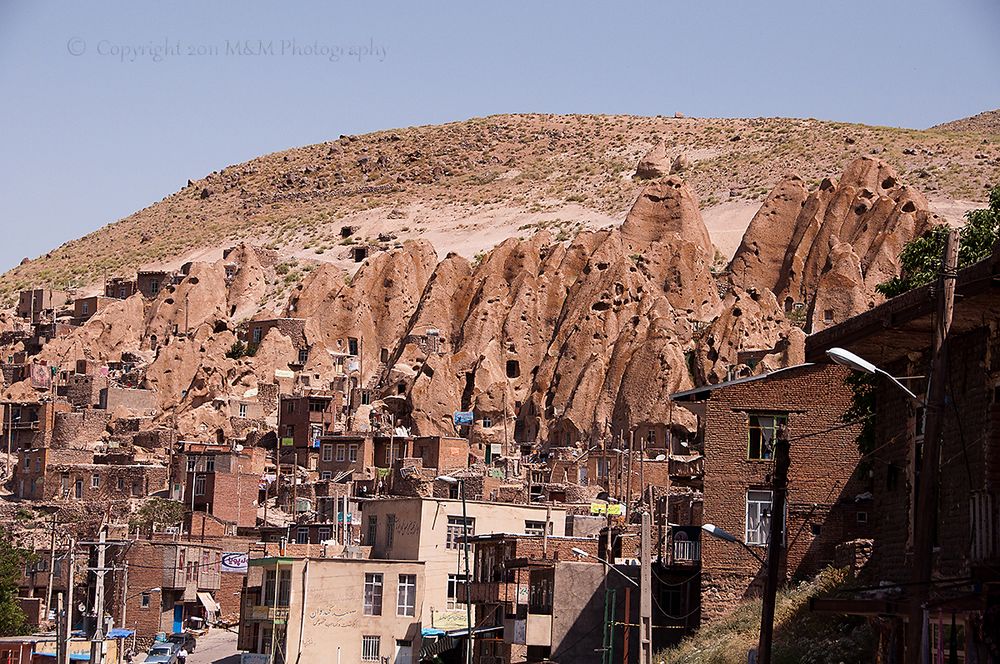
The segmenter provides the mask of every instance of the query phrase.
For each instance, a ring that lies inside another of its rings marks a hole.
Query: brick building
[[[265,469],[265,450],[258,447],[235,448],[227,444],[222,445],[193,442],[181,442],[179,451],[174,455],[171,467],[170,494],[173,499],[182,502],[196,511],[204,512],[235,528],[255,526],[261,478]],[[188,523],[189,532],[197,532],[192,530],[193,524]]]
[[[9,438],[13,451],[50,445],[56,424],[56,413],[66,413],[72,410],[71,404],[61,400],[27,401],[12,400],[0,402],[4,406],[3,419],[3,438],[5,443]]]
[[[121,277],[113,277],[105,282],[104,294],[106,298],[125,299],[138,292],[136,281],[133,279],[128,279]]]
[[[1000,648],[990,635],[1000,634],[1000,420],[1000,249],[996,247],[990,258],[958,272],[953,320],[948,345],[948,374],[938,474],[932,578],[925,615],[932,626],[944,622],[944,640],[931,639],[931,662],[948,656],[952,620],[961,634],[956,643],[959,661],[1000,661]],[[880,658],[901,660],[912,586],[914,497],[923,482],[918,469],[924,442],[925,408],[887,379],[874,377],[874,430],[870,465],[874,506],[872,513],[872,554],[858,585],[878,584],[882,592],[860,594],[846,601],[814,602],[814,609],[882,617],[872,622],[880,635]],[[893,376],[919,376],[906,384],[916,394],[925,395],[930,372],[936,298],[933,284],[902,294],[863,314],[815,334],[806,341],[807,360],[827,361],[826,350],[845,347]]]
[[[186,542],[167,542],[139,540],[131,543],[123,555],[123,562],[127,563],[127,584],[123,574],[115,573],[113,587],[109,588],[109,596],[116,598],[114,606],[125,606],[126,616],[123,627],[134,630],[140,643],[148,643],[159,632],[177,632],[196,623],[192,618],[211,621],[219,609],[213,595],[220,589],[220,571],[221,548],[207,544]]]
[[[62,291],[54,291],[50,289],[21,290],[16,308],[16,315],[20,318],[29,320],[34,324],[44,319],[53,320],[55,311],[65,306],[69,299],[68,294]]]
[[[60,449],[45,447],[25,451],[15,471],[15,492],[18,497],[32,500],[105,501],[144,497],[165,490],[167,486],[167,468],[161,464],[127,463],[95,463],[95,454],[88,450]]]
[[[168,271],[158,270],[138,271],[135,281],[135,289],[148,299],[154,298],[165,288],[173,284],[175,280],[176,273]]]
[[[780,571],[784,580],[805,579],[833,561],[836,545],[866,535],[871,507],[868,481],[856,472],[859,459],[857,425],[845,426],[842,418],[852,403],[852,394],[844,382],[849,372],[842,367],[826,365],[800,365],[757,376],[699,388],[676,394],[671,398],[698,415],[704,453],[704,522],[715,524],[758,551],[762,557],[766,552],[770,514],[773,442],[781,425],[786,423],[790,442],[786,520],[786,545]],[[764,568],[741,546],[705,536],[701,540],[703,618],[709,620],[725,614],[744,598],[761,592]]]
[[[78,325],[82,324],[107,306],[114,299],[96,295],[88,297],[75,299],[73,305],[73,317],[74,323]]]
[[[302,396],[281,396],[279,410],[278,434],[283,447],[292,447],[299,453],[305,450],[319,450],[320,438],[336,434],[343,431],[343,412],[344,398],[342,393],[327,394],[315,393]]]

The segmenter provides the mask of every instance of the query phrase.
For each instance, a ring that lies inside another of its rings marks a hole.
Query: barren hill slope
[[[944,123],[932,127],[932,130],[979,133],[985,135],[1000,136],[1000,109],[988,111],[965,118]]]
[[[525,237],[544,227],[557,239],[569,239],[579,231],[617,224],[636,198],[640,185],[633,177],[638,159],[661,142],[669,159],[682,155],[683,177],[697,194],[711,239],[726,254],[732,254],[763,197],[788,173],[797,172],[810,187],[828,174],[839,172],[855,157],[876,154],[927,197],[932,208],[953,219],[984,199],[987,186],[1000,181],[1000,138],[935,129],[922,131],[801,119],[698,119],[673,117],[509,115],[353,136],[264,156],[194,179],[176,193],[134,214],[0,275],[0,295],[7,304],[16,290],[42,284],[87,290],[106,276],[127,275],[142,266],[175,265],[185,258],[215,259],[223,247],[245,240],[276,248],[284,261],[280,273],[290,285],[315,261],[332,262],[352,270],[351,245],[370,242],[373,250],[390,249],[408,239],[428,239],[442,257],[451,250],[470,258],[512,236]],[[341,235],[344,226],[356,227],[350,238]]]

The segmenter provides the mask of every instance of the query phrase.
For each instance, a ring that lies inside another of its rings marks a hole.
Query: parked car
[[[172,633],[167,638],[168,642],[175,644],[177,650],[179,650],[183,646],[189,653],[194,652],[196,645],[196,638],[192,635],[186,632]]]
[[[158,643],[153,645],[147,653],[145,661],[149,664],[178,664],[177,653],[179,649],[175,643]]]

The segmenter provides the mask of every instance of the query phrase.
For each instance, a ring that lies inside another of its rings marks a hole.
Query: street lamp
[[[837,347],[827,349],[826,354],[834,363],[846,366],[856,371],[873,375],[881,375],[888,378],[913,399],[922,403],[922,399],[915,394],[903,384],[895,377],[872,363],[845,349]]]
[[[765,564],[764,560],[751,548],[741,540],[727,531],[711,523],[707,523],[702,525],[701,529],[711,536],[726,542],[738,544],[753,556],[761,565]]]
[[[449,475],[439,475],[437,479],[451,485],[455,485],[459,487],[462,504],[463,534],[463,546],[465,562],[466,612],[468,634],[465,657],[466,664],[473,664],[473,648],[474,642],[472,617],[471,612],[471,579],[469,557],[469,534],[466,497],[466,485],[464,479],[453,477]]]
[[[619,570],[607,561],[596,556],[593,556],[587,552],[579,548],[574,547],[571,552],[580,557],[592,558],[603,564],[608,569],[616,573],[636,587],[640,587],[639,583]]]

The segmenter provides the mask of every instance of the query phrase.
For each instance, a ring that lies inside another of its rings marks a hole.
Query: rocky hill
[[[1000,136],[1000,109],[983,112],[970,117],[944,123],[933,127],[932,130],[974,133],[995,137]]]
[[[511,238],[525,238],[545,229],[554,241],[567,242],[581,231],[615,227],[636,200],[644,180],[636,177],[636,163],[648,154],[640,175],[680,174],[699,201],[702,219],[720,255],[709,249],[708,263],[725,261],[739,245],[743,232],[765,197],[789,172],[798,174],[801,188],[811,189],[858,157],[876,155],[926,199],[930,209],[953,220],[984,199],[987,186],[1000,181],[1000,139],[974,128],[956,132],[948,126],[922,131],[801,119],[702,119],[669,117],[521,115],[490,117],[437,126],[417,127],[352,136],[261,157],[190,181],[176,193],[101,230],[67,243],[0,276],[0,297],[9,305],[16,290],[41,285],[93,291],[104,276],[129,275],[138,267],[176,266],[186,260],[217,260],[223,248],[244,240],[279,251],[279,272],[269,280],[267,306],[281,309],[290,288],[310,270],[328,262],[351,272],[357,269],[352,250],[363,245],[375,252],[401,247],[406,240],[425,240],[443,257],[452,251],[474,262],[483,252]]]
[[[223,260],[193,263],[182,281],[149,300],[138,294],[111,303],[70,334],[49,341],[36,359],[65,368],[77,360],[116,361],[128,354],[140,368],[139,383],[158,392],[162,420],[191,438],[238,433],[227,400],[257,396],[284,375],[328,377],[351,337],[361,340],[356,385],[371,388],[375,402],[357,413],[364,420],[372,408],[384,409],[418,434],[449,434],[451,412],[472,409],[485,421],[476,433],[487,441],[546,440],[569,445],[650,423],[687,429],[690,417],[669,402],[671,392],[803,361],[804,331],[834,324],[879,302],[873,286],[898,272],[897,253],[904,242],[944,219],[932,211],[926,197],[884,160],[869,155],[850,161],[840,176],[824,177],[814,185],[800,175],[783,178],[758,208],[731,262],[718,259],[695,188],[678,173],[641,181],[639,195],[620,224],[563,237],[557,229],[533,229],[523,237],[511,237],[472,260],[453,252],[438,260],[438,249],[425,239],[406,240],[366,258],[355,273],[330,262],[303,272],[290,271],[247,244],[239,245]],[[238,326],[249,318],[276,316],[302,319],[304,345],[276,328],[265,334],[251,357],[233,353]],[[7,388],[8,396],[31,390],[20,382]],[[277,310],[266,305],[285,297]]]

